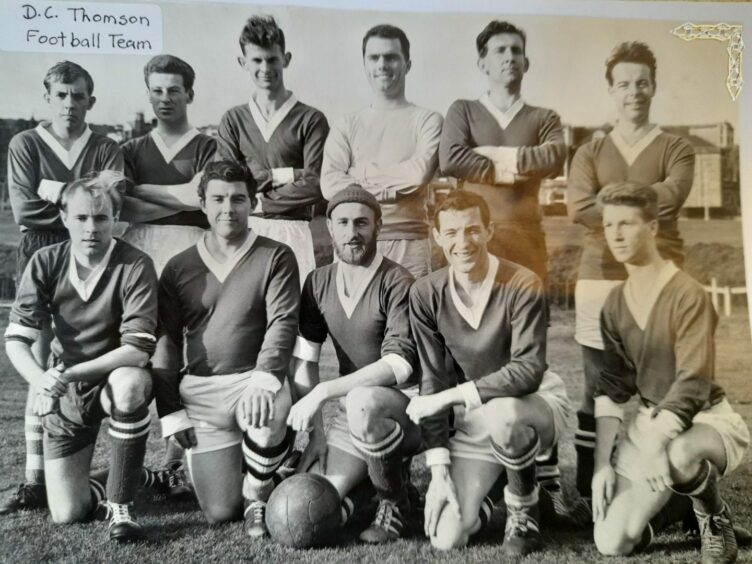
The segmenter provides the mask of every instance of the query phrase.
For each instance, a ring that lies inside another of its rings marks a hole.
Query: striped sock
[[[111,441],[111,459],[110,470],[107,482],[107,498],[111,503],[125,504],[133,501],[136,490],[141,480],[143,463],[149,430],[150,418],[148,407],[145,403],[132,413],[122,412],[113,405],[109,426],[109,433]]]
[[[293,429],[288,427],[285,435],[281,442],[276,445],[265,447],[257,445],[250,436],[248,429],[244,435],[242,448],[243,452],[245,475],[243,487],[243,495],[245,499],[250,500],[266,501],[274,488],[273,477],[275,472],[284,460],[293,444],[295,435]]]
[[[537,479],[539,484],[550,492],[556,492],[561,491],[561,473],[558,464],[558,444],[555,444],[551,449],[550,453],[539,456],[536,459]]]
[[[591,414],[580,411],[581,412],[577,412],[578,426],[575,433],[574,443],[577,457],[576,486],[578,491],[582,497],[589,498],[592,496],[591,489],[594,467],[594,459],[596,435],[595,430],[595,417]]]
[[[104,481],[100,480],[97,476],[93,475],[89,477],[89,487],[94,508],[102,501],[106,499],[106,476]]]
[[[398,503],[406,501],[407,497],[405,474],[403,470],[403,456],[401,446],[404,436],[403,428],[395,420],[393,429],[383,438],[374,442],[365,441],[351,434],[351,439],[354,445],[363,455],[367,464],[369,476],[380,499],[387,499]]]
[[[33,413],[33,404],[36,397],[36,392],[29,387],[25,409],[25,425],[24,429],[26,449],[26,457],[25,478],[28,483],[45,485],[43,449],[43,419]]]
[[[508,482],[505,492],[517,496],[528,496],[537,491],[535,459],[539,451],[540,443],[537,433],[527,446],[514,453],[506,451],[492,440],[491,443],[493,454],[506,469]]]

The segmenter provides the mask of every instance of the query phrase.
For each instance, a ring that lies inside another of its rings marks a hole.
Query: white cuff
[[[287,167],[283,168],[274,168],[271,170],[272,174],[272,185],[275,187],[291,183],[294,181],[294,169],[291,167]]]
[[[494,167],[495,171],[495,184],[513,184],[515,180],[515,176],[514,173],[502,168],[496,163]]]
[[[39,338],[41,331],[38,329],[21,325],[17,323],[9,323],[4,334],[5,337],[19,337],[35,341]]]
[[[625,405],[614,402],[610,397],[605,395],[595,397],[595,418],[604,417],[614,417],[622,421],[624,420]]]
[[[54,204],[58,203],[60,199],[60,195],[66,183],[50,180],[42,179],[38,187],[37,193],[39,197]]]
[[[466,410],[469,411],[482,405],[482,401],[478,389],[474,382],[470,381],[459,385],[457,387],[462,396]]]
[[[162,437],[167,438],[179,432],[194,426],[184,409],[172,413],[160,418],[162,430]]]
[[[313,342],[310,341],[301,336],[297,336],[293,352],[293,356],[301,360],[315,363],[319,361],[322,344]]]
[[[397,384],[400,385],[406,382],[413,373],[413,369],[409,362],[399,355],[395,353],[390,353],[381,358],[381,360],[387,363],[393,371]]]
[[[426,463],[427,466],[444,465],[450,465],[450,452],[448,448],[442,447],[435,447],[425,451]]]
[[[514,175],[518,173],[518,148],[514,147],[500,146],[495,149],[493,159],[497,168],[501,168],[506,171]]]
[[[665,409],[661,409],[653,418],[651,423],[653,428],[666,437],[671,440],[677,437],[680,433],[684,431],[684,425],[679,417],[674,413]]]
[[[255,387],[267,390],[276,394],[282,387],[282,384],[278,378],[267,372],[253,370],[250,379],[248,383],[248,387]]]

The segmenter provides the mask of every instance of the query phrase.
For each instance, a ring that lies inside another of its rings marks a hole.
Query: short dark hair
[[[398,27],[388,24],[380,24],[369,29],[363,37],[362,46],[362,55],[365,56],[366,46],[369,39],[375,37],[386,39],[395,39],[399,40],[401,50],[406,61],[410,61],[410,43],[404,31]]]
[[[195,73],[192,67],[186,62],[175,56],[167,54],[154,56],[144,67],[144,79],[148,88],[149,84],[149,77],[152,73],[171,74],[180,75],[183,80],[183,85],[186,91],[193,89],[195,78]]]
[[[487,44],[491,37],[500,34],[513,34],[517,35],[521,38],[523,46],[523,53],[525,52],[526,44],[526,34],[522,29],[507,21],[493,20],[480,32],[476,39],[476,48],[479,56],[484,58],[487,53]]]
[[[204,201],[208,184],[211,180],[221,180],[227,182],[245,182],[249,197],[253,200],[256,196],[256,192],[257,184],[249,168],[243,162],[232,160],[220,160],[208,164],[203,171],[198,188],[198,193],[200,200]]]
[[[60,208],[66,212],[68,203],[73,194],[80,190],[84,191],[100,204],[103,198],[109,198],[112,206],[113,216],[117,216],[122,208],[122,202],[126,187],[125,183],[126,179],[124,175],[119,171],[111,170],[104,170],[100,171],[92,171],[78,179],[65,186],[60,197]]]
[[[480,211],[482,221],[485,227],[490,226],[490,211],[487,203],[483,197],[476,193],[460,189],[451,192],[441,203],[435,210],[433,218],[434,227],[440,231],[439,213],[446,211],[455,210],[460,211],[477,207]]]
[[[239,43],[242,51],[245,55],[245,45],[252,44],[267,49],[275,45],[279,45],[283,55],[285,52],[285,37],[283,32],[278,26],[273,16],[253,15],[247,21],[240,34]]]
[[[632,181],[609,184],[600,191],[597,196],[597,201],[602,208],[608,205],[617,205],[633,207],[640,209],[642,217],[647,221],[657,220],[658,216],[658,195],[654,188],[648,185]]]
[[[69,61],[63,61],[56,64],[48,70],[44,78],[43,83],[47,92],[50,93],[50,87],[53,82],[57,82],[65,84],[71,84],[77,81],[78,79],[83,78],[87,88],[87,92],[90,97],[93,94],[94,84],[92,77],[84,68],[77,64]]]
[[[619,43],[612,51],[606,61],[606,67],[605,76],[608,82],[609,86],[613,85],[613,68],[620,63],[635,63],[647,65],[650,71],[651,80],[655,83],[657,66],[656,59],[652,51],[647,44],[640,42],[635,41]]]

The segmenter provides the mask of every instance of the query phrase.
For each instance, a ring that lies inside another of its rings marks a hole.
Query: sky
[[[362,68],[361,39],[368,28],[379,23],[391,23],[404,29],[411,41],[412,68],[407,78],[407,96],[412,102],[444,113],[454,99],[478,97],[485,89],[484,79],[476,65],[475,37],[491,19],[506,17],[497,13],[429,13],[383,12],[236,4],[162,3],[164,51],[186,59],[196,70],[195,100],[190,109],[190,121],[197,126],[217,124],[224,110],[248,100],[252,82],[236,61],[239,51],[237,39],[246,18],[253,13],[273,14],[285,32],[292,61],[285,75],[285,83],[299,99],[322,110],[330,120],[369,104],[370,93]],[[527,53],[532,65],[523,82],[523,97],[528,103],[555,109],[566,124],[596,126],[613,120],[614,112],[604,76],[604,62],[612,48],[621,41],[638,40],[648,43],[658,57],[657,88],[651,119],[665,125],[714,123],[726,120],[736,126],[737,108],[726,90],[727,61],[726,44],[713,41],[686,42],[669,34],[672,28],[684,22],[514,15],[508,18],[528,33]],[[67,57],[83,65],[94,77],[97,102],[88,119],[93,123],[114,124],[130,121],[138,111],[151,118],[141,71],[149,56],[1,52],[0,76],[9,77],[0,88],[0,118],[45,118],[42,80],[46,69]]]

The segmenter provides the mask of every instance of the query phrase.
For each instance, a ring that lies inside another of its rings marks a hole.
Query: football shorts
[[[131,224],[121,238],[126,242],[132,245],[148,255],[153,262],[158,277],[171,257],[195,245],[204,232],[201,228],[193,226],[138,224]]]
[[[416,280],[431,273],[431,252],[429,240],[427,239],[415,239],[381,240],[377,240],[377,250],[385,257],[402,266],[408,270]]]
[[[614,287],[623,283],[618,280],[578,280],[575,289],[575,310],[576,314],[575,325],[575,340],[581,345],[601,350],[605,349],[601,334],[600,319],[601,311],[609,294]]]
[[[66,394],[59,398],[57,412],[46,415],[43,419],[43,426],[45,431],[44,454],[45,459],[56,459],[68,457],[95,443],[97,438],[101,422],[108,415],[103,406],[102,401],[106,380],[105,378],[101,383],[92,385],[88,383],[78,382],[68,384]]]
[[[248,227],[257,234],[270,238],[278,242],[286,244],[293,251],[298,264],[301,288],[307,275],[316,268],[313,240],[308,221],[298,220],[270,219],[253,216],[248,217]]]

